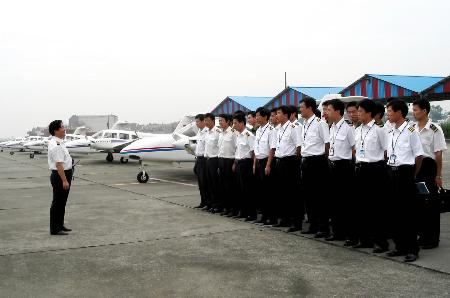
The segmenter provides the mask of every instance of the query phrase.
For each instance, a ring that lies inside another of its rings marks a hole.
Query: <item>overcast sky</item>
[[[142,123],[176,121],[186,113],[209,111],[228,95],[274,96],[284,88],[284,72],[288,71],[288,85],[319,86],[346,86],[366,73],[425,75],[445,76],[450,74],[450,17],[450,1],[387,1],[383,0],[371,1],[247,1],[243,0],[212,1],[51,1],[0,1],[0,137],[21,135],[34,126],[44,126],[54,119],[68,120],[72,114],[117,114],[120,119]]]

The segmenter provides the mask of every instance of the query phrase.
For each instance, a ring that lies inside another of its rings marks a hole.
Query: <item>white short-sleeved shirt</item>
[[[411,126],[406,121],[398,128],[394,128],[389,132],[387,140],[387,147],[388,165],[393,166],[410,165],[414,165],[416,157],[424,155],[420,138],[419,133]],[[394,162],[390,162],[393,158]]]
[[[246,129],[244,129],[239,135],[237,139],[236,159],[239,160],[243,159],[252,158],[252,153],[254,149],[255,143],[255,136],[251,132]]]
[[[435,160],[435,153],[439,151],[443,151],[447,150],[447,148],[444,134],[441,127],[434,123],[429,120],[424,127],[420,130],[418,124],[414,125],[414,126],[420,137],[424,153],[424,157],[429,157]]]
[[[387,131],[383,128],[379,126],[375,123],[375,120],[371,120],[368,124],[362,124],[357,128],[355,134],[355,140],[356,162],[375,162],[384,161],[385,156],[384,156],[387,146]]]
[[[355,145],[355,130],[353,125],[349,125],[343,117],[339,122],[332,124],[330,131],[330,141],[329,158],[331,161],[342,160],[352,160],[352,150]]]
[[[64,170],[72,170],[72,159],[67,148],[66,147],[63,140],[56,137],[51,137],[48,141],[48,164],[50,170],[57,170],[56,163],[62,163]]]
[[[301,150],[303,157],[316,156],[325,154],[325,144],[329,142],[329,128],[327,123],[314,115],[308,119],[304,122],[302,131]]]
[[[279,128],[277,134],[275,142],[276,146],[275,157],[282,158],[296,155],[297,145],[297,133],[296,128],[297,126],[289,121],[288,121]]]
[[[205,137],[208,130],[207,126],[200,130],[199,131],[197,135],[197,143],[195,151],[195,155],[198,156],[204,156],[205,150]]]
[[[208,129],[205,136],[205,152],[204,156],[208,158],[217,157],[218,157],[219,148],[218,146],[219,134],[221,133],[221,129],[217,127],[213,127],[212,129]]]
[[[230,126],[224,131],[223,131],[219,134],[219,138],[218,142],[219,150],[218,157],[221,158],[226,158],[233,159],[235,158],[236,146],[236,141],[237,137],[234,130]]]
[[[267,158],[271,149],[271,145],[273,141],[274,129],[269,123],[268,123],[263,126],[260,126],[256,132],[255,141],[254,151],[256,159],[262,159]]]

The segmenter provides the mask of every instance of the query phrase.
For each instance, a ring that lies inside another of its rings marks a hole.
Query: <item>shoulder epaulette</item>
[[[275,128],[273,126],[269,126],[269,129],[272,130]]]
[[[411,126],[407,129],[411,132],[414,132],[415,130],[414,126]]]
[[[407,121],[405,122],[409,122],[412,121],[408,118],[404,119]]]
[[[345,121],[349,126],[353,126],[353,122],[350,120],[346,119]]]
[[[438,130],[438,127],[436,125],[432,124],[430,124],[430,128],[435,132],[439,131]]]
[[[233,127],[231,131],[234,132],[235,132],[235,129]]]

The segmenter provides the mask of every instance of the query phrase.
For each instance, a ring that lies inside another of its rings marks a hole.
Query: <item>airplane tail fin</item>
[[[195,124],[195,117],[190,115],[187,115],[182,118],[175,129],[172,134],[175,135],[183,135],[189,137],[195,136],[197,134],[198,130],[197,126]]]

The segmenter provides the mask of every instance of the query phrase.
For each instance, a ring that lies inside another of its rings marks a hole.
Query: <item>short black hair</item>
[[[289,107],[291,110],[291,115],[294,114],[297,119],[298,117],[298,108],[294,105],[289,105]]]
[[[326,100],[323,102],[322,103],[321,105],[323,106],[327,106],[330,105],[331,100]]]
[[[348,103],[347,102],[346,109],[347,111],[349,107],[353,107],[358,108],[358,103],[356,101],[352,101]]]
[[[385,113],[385,108],[383,104],[384,103],[382,103],[378,101],[375,102],[376,106],[376,114],[380,114],[380,118],[384,118],[383,117]]]
[[[209,118],[213,121],[215,121],[215,115],[212,113],[206,113],[204,116],[205,120],[207,118]]]
[[[315,116],[319,118],[321,118],[321,114],[320,110],[316,108],[314,111]]]
[[[246,124],[246,118],[244,113],[235,113],[233,116],[233,120],[235,120],[241,123],[242,123]]]
[[[427,116],[429,113],[431,108],[430,103],[428,100],[424,99],[418,99],[413,102],[413,106],[415,105],[419,107],[419,108],[423,110],[425,109],[427,112]]]
[[[233,114],[233,115],[238,114],[244,114],[245,116],[245,113],[241,110],[236,110]]]
[[[277,112],[277,108],[273,108],[269,111],[272,113],[276,113]]]
[[[387,104],[387,107],[391,107],[391,108],[394,112],[401,111],[403,118],[407,118],[406,117],[408,113],[408,107],[406,103],[402,100],[394,99]]]
[[[195,117],[196,120],[199,119],[197,120],[204,121],[205,117],[205,115],[203,114],[197,114]]]
[[[219,114],[218,117],[223,118],[228,122],[230,122],[232,120],[232,116],[229,114]]]
[[[259,113],[261,117],[266,117],[267,120],[270,116],[270,112],[267,108],[263,107],[260,107],[256,109],[256,113]]]
[[[48,128],[49,132],[52,136],[55,136],[55,131],[59,130],[62,126],[63,122],[62,120],[55,120],[50,123]]]
[[[359,103],[358,107],[364,109],[364,110],[366,113],[370,113],[372,118],[377,114],[377,111],[378,109],[374,101],[369,99],[364,99]]]
[[[339,99],[334,99],[326,101],[324,103],[328,102],[328,106],[332,106],[334,110],[339,111],[340,115],[342,116],[344,115],[345,107],[344,103]]]
[[[287,106],[284,105],[279,107],[278,106],[277,111],[281,111],[283,114],[287,115],[288,119],[290,117],[292,112],[290,108]]]
[[[311,108],[313,112],[314,111],[317,109],[317,105],[316,101],[312,98],[306,97],[308,98],[304,98],[302,101],[304,104],[306,108]]]
[[[254,111],[249,111],[248,110],[247,115],[253,115],[251,116],[256,117],[256,112]]]

